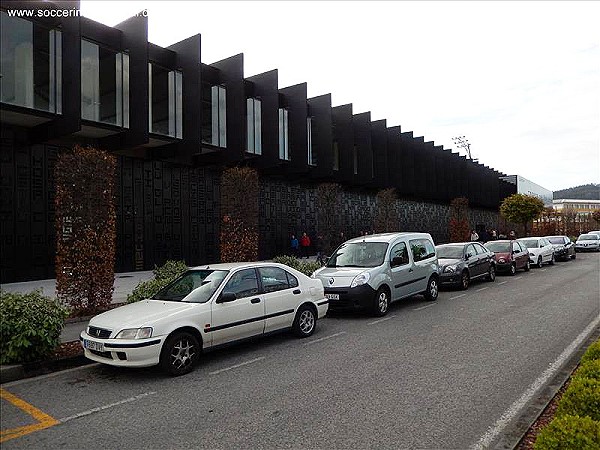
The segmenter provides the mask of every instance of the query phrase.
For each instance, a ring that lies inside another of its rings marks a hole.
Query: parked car
[[[566,236],[548,236],[547,238],[553,246],[554,250],[555,259],[557,260],[561,259],[566,261],[567,260],[576,258],[575,244]]]
[[[330,310],[345,309],[369,309],[377,316],[384,316],[388,311],[390,303],[417,294],[423,294],[428,301],[435,301],[438,296],[439,279],[437,258],[432,237],[426,233],[403,232],[368,235],[346,241],[338,247],[329,259],[326,265],[314,272],[312,276],[318,279],[323,283]]]
[[[522,269],[529,272],[530,268],[529,253],[527,248],[523,244],[516,240],[497,240],[487,242],[484,246],[489,250],[493,252],[496,263],[496,269],[498,273],[503,272],[507,272],[511,275],[515,275],[517,270]]]
[[[440,268],[441,275],[440,280],[440,285],[450,285],[458,287],[464,290],[468,289],[471,282],[473,280],[485,277],[488,281],[494,281],[496,273],[496,265],[493,253],[478,242],[465,242],[440,245],[436,246]]]
[[[575,249],[577,252],[586,251],[600,251],[600,236],[593,233],[583,234],[579,236],[575,244]]]
[[[191,371],[202,352],[228,343],[285,329],[292,329],[297,336],[304,338],[313,334],[318,319],[325,316],[329,305],[321,283],[283,264],[269,263],[231,263],[197,267],[189,270],[149,299],[123,306],[93,317],[85,331],[80,336],[85,356],[94,361],[115,366],[144,367],[158,364],[171,375],[181,375]]]
[[[589,231],[589,232],[585,234],[595,234],[600,236],[600,231]]]
[[[530,237],[526,238],[521,238],[517,240],[527,247],[529,254],[530,262],[538,267],[542,267],[544,263],[548,263],[553,266],[555,261],[553,245],[545,237]]]

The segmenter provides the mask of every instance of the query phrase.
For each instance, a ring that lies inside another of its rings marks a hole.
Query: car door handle
[[[299,289],[297,289],[293,291],[293,294],[296,295],[301,294],[301,290]]]
[[[253,298],[252,300],[251,298],[251,303],[256,304],[256,303],[260,303],[261,299],[259,298]]]

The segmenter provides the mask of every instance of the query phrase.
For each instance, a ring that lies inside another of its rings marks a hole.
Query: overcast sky
[[[322,2],[254,1],[93,1],[81,0],[81,15],[111,26],[146,8],[149,20],[149,41],[161,46],[167,46],[198,33],[202,34],[202,62],[209,64],[243,52],[246,77],[274,69],[279,69],[279,88],[307,81],[309,97],[332,93],[333,106],[352,103],[354,113],[371,111],[372,120],[387,119],[387,123],[464,154],[463,150],[454,147],[452,137],[463,135],[471,142],[471,154],[482,163],[508,174],[519,174],[552,191],[583,184],[600,182],[600,2],[546,1],[523,2],[345,1]]]

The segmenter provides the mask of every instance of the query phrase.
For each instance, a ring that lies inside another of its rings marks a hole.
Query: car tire
[[[431,276],[428,282],[426,291],[424,293],[424,298],[428,301],[436,301],[438,297],[439,291],[439,283],[437,277],[433,276]]]
[[[467,270],[464,270],[461,275],[460,285],[459,285],[462,290],[467,290],[469,286],[470,282],[470,278],[469,274]]]
[[[549,262],[549,265],[554,265],[555,263],[555,259],[554,252],[551,256],[551,258]]]
[[[576,259],[577,256],[575,252],[571,257],[572,259]]]
[[[388,313],[390,304],[390,295],[388,291],[384,287],[380,287],[376,293],[375,300],[373,307],[373,312],[374,316],[379,317],[383,317]]]
[[[509,273],[512,277],[513,276],[515,275],[517,270],[516,267],[516,263],[512,263],[510,267]]]
[[[524,266],[524,271],[527,272],[529,272],[531,267],[530,263],[529,259]]]
[[[188,332],[177,332],[167,338],[162,348],[159,363],[162,369],[173,376],[178,376],[186,374],[192,371],[199,358],[201,349],[197,338],[192,334]]]
[[[536,266],[539,268],[542,268],[543,266],[543,264],[541,254],[538,258]]]
[[[295,335],[300,338],[305,338],[311,336],[314,332],[316,327],[317,317],[314,309],[308,305],[302,305],[298,310],[292,326],[292,329]]]
[[[496,274],[495,267],[494,265],[490,265],[486,279],[490,282],[494,282],[496,278]]]

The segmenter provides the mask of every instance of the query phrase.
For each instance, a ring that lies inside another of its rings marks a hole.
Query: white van
[[[343,309],[368,308],[377,316],[383,316],[388,312],[390,303],[416,294],[423,294],[426,300],[433,301],[438,298],[439,278],[439,266],[433,239],[429,233],[399,232],[363,236],[349,240],[340,245],[329,259],[325,267],[319,269],[313,273],[312,277],[320,279],[323,284],[330,310]]]

